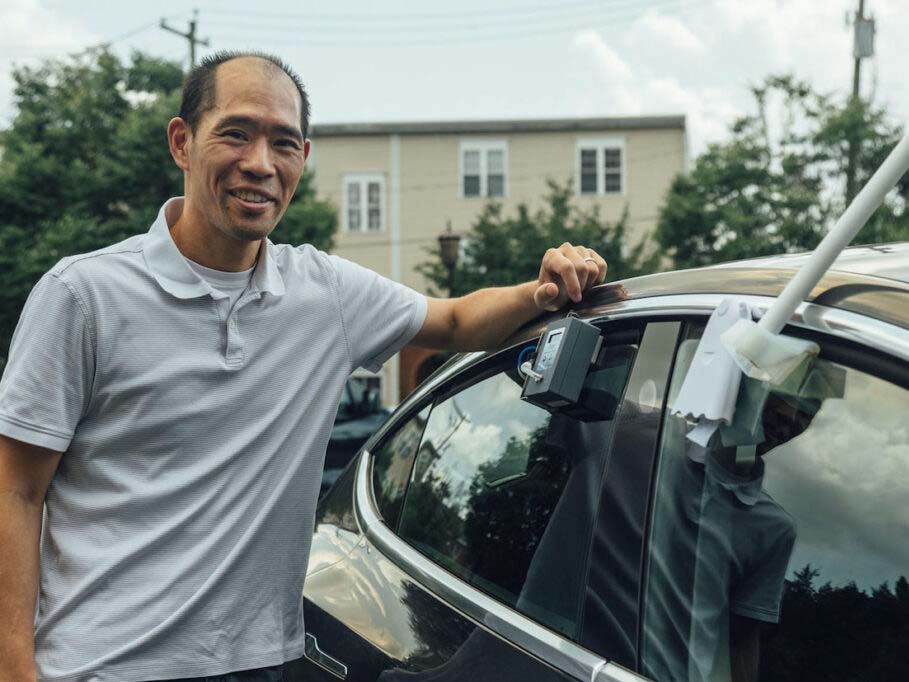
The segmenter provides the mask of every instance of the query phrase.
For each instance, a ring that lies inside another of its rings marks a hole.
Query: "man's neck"
[[[191,211],[184,204],[184,209],[170,228],[170,232],[175,244],[182,255],[199,264],[212,269],[228,272],[240,272],[250,269],[255,265],[261,245],[261,241],[243,241],[234,239],[213,228],[206,229],[204,221],[193,218]]]

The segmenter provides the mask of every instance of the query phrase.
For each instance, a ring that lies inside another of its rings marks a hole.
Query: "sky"
[[[199,46],[199,56],[216,49],[261,49],[277,53],[299,71],[310,92],[314,123],[619,116],[685,114],[690,151],[695,155],[727,136],[730,122],[753,107],[748,88],[770,74],[791,72],[824,92],[849,93],[852,86],[852,32],[846,21],[857,10],[858,0],[506,0],[420,0],[334,0],[330,3],[202,1],[195,5],[163,0],[154,4],[89,0],[3,0],[0,10],[0,128],[9,124],[15,112],[11,69],[107,42],[123,57],[136,50],[188,62],[187,41],[158,27],[160,18],[185,31],[194,7],[198,9],[198,35],[210,40],[210,47]],[[865,0],[865,12],[878,22],[874,58],[863,62],[862,94],[887,107],[899,122],[909,121],[909,85],[905,78],[909,9],[908,0]]]

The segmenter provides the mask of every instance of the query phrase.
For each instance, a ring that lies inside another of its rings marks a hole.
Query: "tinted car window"
[[[722,431],[703,449],[685,439],[691,426],[679,417],[669,417],[665,423],[658,468],[645,593],[642,671],[658,681],[903,679],[909,670],[909,583],[909,426],[909,392],[892,383],[823,358],[806,362],[780,388],[746,380],[740,392],[734,427]],[[670,391],[674,400],[698,342],[692,339],[681,344]]]
[[[410,476],[414,458],[421,439],[429,412],[429,405],[419,413],[409,419],[375,451],[373,462],[373,489],[377,508],[386,524],[392,529],[396,527],[407,484]]]
[[[573,636],[577,631],[593,521],[599,499],[600,483],[611,446],[614,419],[606,412],[600,421],[583,422],[563,414],[553,414],[520,399],[523,381],[516,371],[516,354],[512,354],[461,389],[438,401],[429,415],[400,518],[399,535],[424,554],[474,586],[560,632]],[[600,388],[608,391],[613,405],[620,403],[636,348],[628,345],[612,347],[607,344],[598,371]]]

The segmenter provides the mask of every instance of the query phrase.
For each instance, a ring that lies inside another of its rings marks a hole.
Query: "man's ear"
[[[304,141],[303,149],[304,153],[304,164],[308,159],[310,154],[311,148],[311,140],[307,138]]]
[[[170,152],[177,166],[184,171],[189,171],[189,145],[191,141],[192,134],[188,124],[185,120],[179,117],[175,117],[168,123],[167,133]]]

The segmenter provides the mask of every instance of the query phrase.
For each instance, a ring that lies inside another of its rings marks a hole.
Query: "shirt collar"
[[[170,227],[179,217],[183,209],[183,197],[176,197],[168,200],[161,208],[147,235],[143,252],[147,267],[160,286],[166,291],[177,298],[186,299],[199,297],[212,294],[212,287],[195,273],[187,263],[174,242],[170,232]],[[255,270],[250,285],[253,290],[277,296],[285,294],[285,286],[274,256],[275,246],[267,237],[261,243]]]
[[[761,491],[764,472],[764,463],[761,457],[757,458],[752,475],[746,478],[738,475],[728,470],[718,462],[716,457],[711,454],[706,457],[706,468],[707,476],[721,487],[733,493],[739,502],[747,506],[752,506],[758,501]]]

